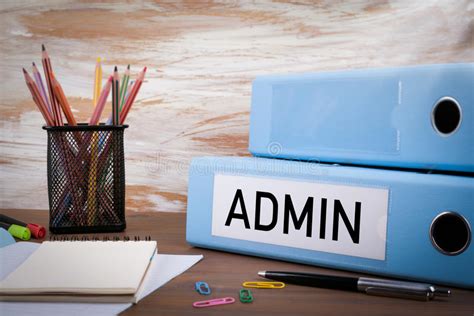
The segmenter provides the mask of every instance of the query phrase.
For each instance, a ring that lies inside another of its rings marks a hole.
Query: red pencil
[[[63,124],[60,109],[54,94],[52,83],[52,68],[50,60],[44,45],[42,45],[42,61],[45,77],[47,83],[49,95],[49,99],[51,103],[51,106],[53,115],[53,119],[56,126],[64,125]]]
[[[26,83],[29,89],[33,99],[35,103],[39,109],[48,126],[54,126],[54,122],[48,110],[43,98],[42,98],[38,88],[33,80],[26,70],[23,67],[23,71]]]
[[[136,97],[138,93],[142,83],[144,79],[147,68],[148,67],[144,67],[143,71],[141,72],[134,85],[127,100],[127,101],[123,107],[121,112],[120,115],[120,124],[124,124],[125,120]]]

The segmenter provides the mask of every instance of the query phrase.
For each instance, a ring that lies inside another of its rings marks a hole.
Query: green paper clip
[[[251,303],[253,301],[253,297],[251,291],[248,289],[241,289],[239,292],[239,297],[241,302],[244,303]]]

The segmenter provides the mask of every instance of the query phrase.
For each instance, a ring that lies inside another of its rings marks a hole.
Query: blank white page
[[[46,241],[20,266],[0,283],[0,294],[62,294],[66,293],[81,294],[135,294],[145,274],[151,259],[156,252],[156,241],[89,241],[71,242],[67,241],[51,242]]]

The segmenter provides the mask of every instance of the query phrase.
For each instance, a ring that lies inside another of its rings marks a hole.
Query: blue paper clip
[[[198,293],[202,295],[209,295],[211,294],[211,290],[209,286],[206,282],[200,281],[195,283],[195,288]]]

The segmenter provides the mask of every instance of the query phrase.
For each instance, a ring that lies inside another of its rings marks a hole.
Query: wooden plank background
[[[472,62],[474,29],[472,1],[266,1],[170,1],[114,3],[110,1],[15,1],[0,2],[0,77],[2,81],[0,88],[0,208],[25,208],[44,209],[48,208],[46,177],[46,134],[41,128],[42,118],[32,102],[23,80],[22,67],[30,68],[32,60],[40,64],[41,43],[45,44],[52,58],[53,67],[73,107],[75,115],[83,121],[90,116],[95,59],[99,56],[105,59],[104,80],[116,64],[122,72],[129,62],[135,75],[145,64],[149,69],[146,80],[128,120],[130,127],[126,132],[127,211],[159,211],[184,212],[186,207],[187,171],[191,157],[206,155],[247,156],[251,82],[256,75],[265,74],[455,62]]]

